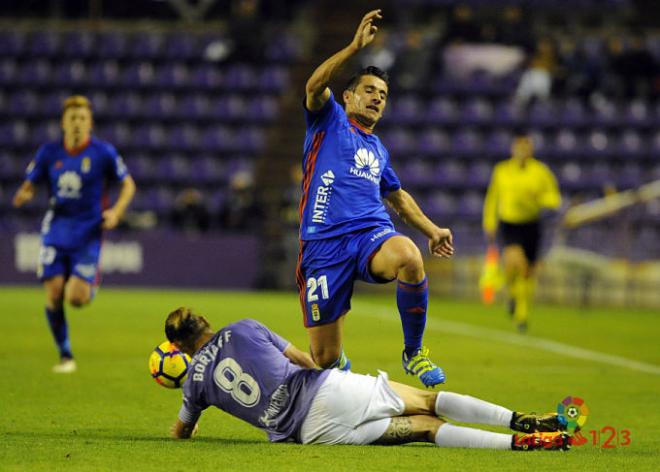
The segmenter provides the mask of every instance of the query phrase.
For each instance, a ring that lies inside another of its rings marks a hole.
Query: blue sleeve
[[[38,150],[36,155],[34,159],[30,162],[26,170],[26,179],[34,183],[38,183],[44,179],[48,175],[47,156],[47,149],[46,145],[42,145]]]
[[[329,123],[334,119],[345,114],[343,109],[335,100],[332,91],[330,97],[328,100],[320,110],[316,111],[309,111],[306,106],[306,96],[303,100],[303,105],[307,129],[317,130],[326,128]]]
[[[197,422],[203,410],[208,407],[205,405],[200,405],[192,398],[195,396],[191,384],[190,379],[183,384],[183,401],[177,417],[183,422],[187,424],[193,424]]]
[[[115,181],[121,181],[125,178],[130,175],[126,166],[122,158],[117,151],[115,147],[108,143],[106,143],[105,148],[108,161],[108,167],[107,174],[109,179]]]
[[[401,189],[401,183],[397,175],[393,169],[388,159],[387,164],[383,171],[380,182],[380,194],[384,199],[390,193]]]

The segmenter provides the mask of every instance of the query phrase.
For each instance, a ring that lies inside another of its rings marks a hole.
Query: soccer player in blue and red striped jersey
[[[377,31],[374,21],[381,18],[381,10],[374,10],[364,16],[350,45],[329,58],[316,69],[306,84],[305,115],[307,128],[303,164],[303,191],[300,207],[300,252],[297,271],[297,279],[305,325],[308,330],[313,358],[321,367],[349,369],[350,363],[342,348],[342,334],[345,315],[349,311],[354,281],[358,279],[371,283],[383,283],[397,280],[397,304],[401,319],[404,337],[403,366],[406,373],[417,375],[425,386],[433,386],[445,381],[444,372],[429,359],[428,350],[422,346],[428,301],[428,286],[421,253],[412,240],[396,231],[385,208],[383,200],[409,225],[428,237],[431,255],[449,258],[453,253],[452,235],[449,229],[439,227],[426,217],[409,193],[402,189],[398,177],[390,165],[389,154],[373,131],[384,111],[388,97],[388,78],[384,72],[374,66],[363,69],[350,81],[342,96],[346,108],[339,105],[327,85],[345,63],[360,50],[372,42]]]
[[[91,136],[93,122],[91,104],[87,98],[82,96],[70,96],[64,103],[62,119],[63,139],[42,145],[35,158],[28,166],[25,179],[12,200],[17,209],[33,199],[38,183],[47,182],[50,199],[50,207],[43,220],[41,229],[42,241],[39,258],[38,275],[46,290],[47,302],[45,312],[60,355],[60,362],[52,369],[58,373],[69,373],[77,370],[71,349],[64,309],[64,301],[77,308],[90,303],[97,284],[102,231],[115,228],[119,222],[135,193],[135,184],[114,146]],[[105,208],[105,188],[109,182],[120,182],[121,189],[115,204],[109,208]]]

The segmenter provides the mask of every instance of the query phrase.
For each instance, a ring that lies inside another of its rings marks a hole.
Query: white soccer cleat
[[[54,373],[62,373],[66,374],[75,372],[77,368],[75,360],[71,359],[62,359],[59,363],[55,365],[52,369]]]

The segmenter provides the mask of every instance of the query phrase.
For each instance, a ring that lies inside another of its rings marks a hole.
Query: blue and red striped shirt
[[[382,198],[401,188],[401,184],[389,161],[389,154],[378,137],[372,134],[347,117],[344,110],[332,96],[318,112],[311,112],[305,108],[306,132],[304,149],[302,195],[300,206],[300,239],[304,241],[331,238],[354,231],[384,225],[392,226],[391,219],[385,208]]]

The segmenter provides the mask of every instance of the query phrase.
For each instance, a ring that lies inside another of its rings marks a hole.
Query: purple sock
[[[409,355],[413,353],[422,346],[422,339],[425,327],[428,302],[428,285],[426,276],[419,284],[412,284],[400,281],[397,281],[397,305],[401,319],[404,337],[405,352]]]

